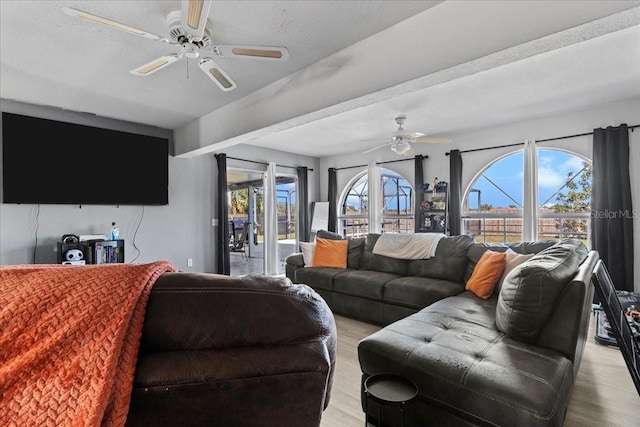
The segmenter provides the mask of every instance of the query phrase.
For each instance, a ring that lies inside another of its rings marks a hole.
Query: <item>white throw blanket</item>
[[[438,243],[445,235],[440,233],[417,233],[415,234],[382,234],[378,239],[373,249],[374,254],[382,255],[399,259],[426,259],[434,257]]]

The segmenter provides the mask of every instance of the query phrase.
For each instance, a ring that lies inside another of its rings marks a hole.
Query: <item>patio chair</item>
[[[248,259],[245,249],[245,246],[247,241],[250,223],[244,223],[241,230],[233,241],[230,245],[230,252],[240,252],[247,261]]]

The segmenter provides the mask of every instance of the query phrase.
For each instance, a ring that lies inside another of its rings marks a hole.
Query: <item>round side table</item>
[[[365,412],[365,427],[368,427],[368,405],[369,399],[377,403],[377,422],[378,426],[382,426],[382,407],[388,407],[399,415],[392,420],[391,424],[383,424],[388,425],[407,427],[412,426],[415,412],[415,399],[418,393],[418,389],[415,383],[408,379],[398,375],[386,373],[371,375],[364,382],[365,400],[364,408]]]

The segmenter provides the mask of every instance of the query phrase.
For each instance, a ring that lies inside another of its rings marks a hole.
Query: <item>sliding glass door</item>
[[[245,224],[249,224],[249,233],[243,245],[244,251],[232,250],[230,254],[230,275],[265,274],[265,242],[264,211],[265,207],[263,171],[235,169],[229,168],[227,173],[228,187],[228,201],[230,239],[231,243],[242,237],[238,235]],[[296,250],[296,219],[297,215],[296,177],[287,175],[276,175],[276,187],[277,233],[275,237],[277,241],[278,274],[284,274],[285,258]]]

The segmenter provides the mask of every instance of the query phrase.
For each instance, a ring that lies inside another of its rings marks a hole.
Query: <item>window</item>
[[[375,203],[382,212],[382,231],[389,233],[413,233],[414,227],[414,192],[409,182],[400,175],[387,169],[381,169],[381,196],[369,195],[368,175],[366,171],[355,177],[351,184],[346,190],[342,199],[339,221],[343,235],[356,237],[366,235],[369,231],[369,203]]]
[[[463,225],[465,233],[474,235],[477,242],[513,242],[523,240],[523,209],[526,197],[538,201],[534,219],[537,223],[537,239],[559,240],[570,237],[581,239],[589,247],[589,239],[591,188],[591,162],[569,152],[546,148],[536,150],[537,162],[537,194],[528,194],[524,189],[524,151],[521,150],[497,160],[481,171],[469,187],[464,197],[463,214]]]

